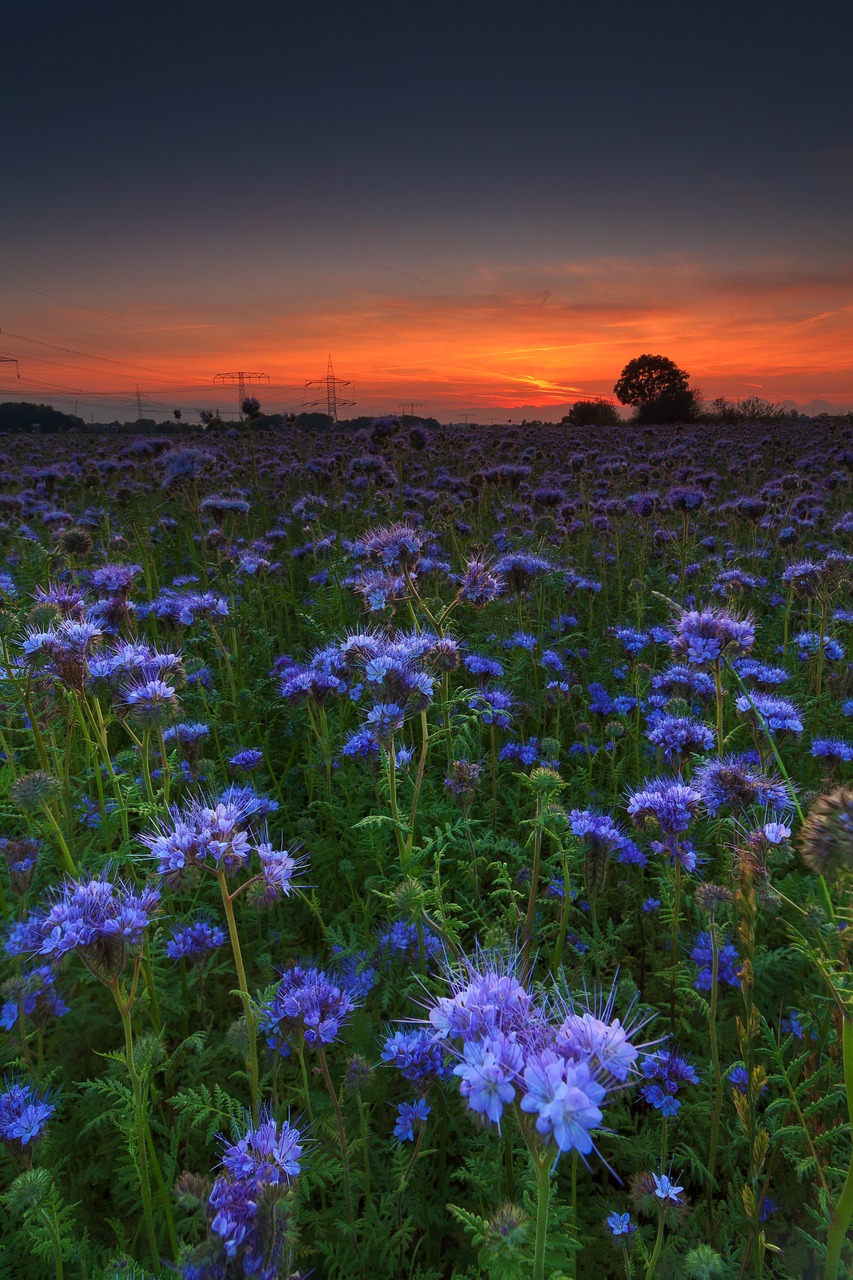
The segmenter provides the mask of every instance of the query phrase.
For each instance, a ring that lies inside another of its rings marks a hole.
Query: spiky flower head
[[[25,813],[35,813],[49,805],[59,795],[60,785],[56,778],[44,771],[38,770],[19,777],[9,788],[9,798],[18,809]]]
[[[811,871],[834,881],[853,871],[853,790],[841,787],[826,795],[819,797],[810,810],[799,836],[799,849],[804,862]]]
[[[713,919],[719,910],[730,904],[733,899],[732,892],[725,886],[707,882],[698,885],[695,891],[695,899],[701,910]]]
[[[91,553],[93,546],[92,535],[88,529],[77,526],[70,526],[58,532],[56,538],[56,543],[59,550],[64,556],[84,559]]]

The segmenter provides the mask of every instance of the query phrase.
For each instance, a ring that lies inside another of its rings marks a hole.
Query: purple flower
[[[243,772],[251,772],[263,762],[264,756],[263,751],[249,748],[238,752],[228,760],[229,765],[234,769]]]
[[[641,825],[645,819],[650,818],[659,823],[665,834],[670,835],[686,830],[698,814],[702,796],[695,788],[676,779],[659,778],[647,782],[630,796],[627,811],[636,825]]]
[[[393,1132],[395,1137],[400,1141],[415,1141],[414,1126],[423,1124],[429,1116],[431,1109],[424,1098],[419,1098],[413,1103],[403,1103],[397,1106],[397,1118]]]
[[[803,724],[798,710],[790,701],[771,695],[753,691],[750,695],[743,694],[737,697],[735,704],[738,711],[750,717],[755,721],[762,720],[771,734],[784,732],[799,733],[803,731]]]
[[[595,1080],[585,1062],[572,1065],[548,1049],[528,1056],[524,1072],[524,1092],[520,1104],[523,1111],[536,1114],[536,1130],[548,1140],[552,1140],[561,1152],[576,1150],[582,1155],[588,1155],[593,1149],[591,1132],[601,1124],[604,1116],[598,1104],[605,1099],[606,1089]]]
[[[606,1226],[614,1237],[629,1236],[636,1232],[637,1226],[631,1222],[630,1212],[620,1213],[614,1211],[609,1214],[606,1219]]]
[[[0,1139],[8,1144],[13,1150],[20,1152],[28,1144],[37,1142],[56,1108],[54,1104],[48,1101],[48,1094],[40,1096],[34,1086],[4,1077],[4,1089],[0,1096]]]
[[[729,650],[751,650],[755,637],[755,626],[752,618],[740,619],[720,609],[707,609],[700,611],[687,611],[677,619],[671,646],[674,655],[685,658],[692,665],[703,666],[716,662]]]
[[[678,1185],[668,1176],[662,1173],[658,1175],[653,1173],[654,1193],[663,1206],[681,1204],[680,1198],[684,1188]]]
[[[226,1143],[221,1164],[237,1179],[250,1179],[258,1186],[288,1184],[300,1173],[300,1158],[303,1152],[303,1141],[301,1132],[286,1122],[278,1128],[270,1113],[262,1113],[257,1124],[247,1128],[246,1133],[234,1143]]]
[[[325,971],[316,967],[296,964],[283,972],[275,996],[261,1007],[259,1022],[260,1029],[264,1031],[270,1048],[281,1053],[288,1052],[288,1039],[302,1039],[310,1047],[320,1046],[333,1042],[355,1007],[355,998]]]
[[[710,990],[712,986],[713,972],[713,950],[710,932],[699,932],[690,957],[700,969],[693,984],[697,990]],[[736,948],[724,938],[718,948],[718,982],[740,988],[741,982],[736,966],[740,963]]]
[[[158,910],[161,896],[157,888],[145,887],[137,890],[120,880],[94,879],[87,882],[65,881],[54,893],[42,911],[34,913],[26,923],[26,930],[14,934],[16,940],[24,934],[26,947],[57,963],[72,951],[77,951],[86,966],[103,981],[109,982],[123,970],[129,950],[134,950],[142,944],[144,931]]]
[[[447,1076],[450,1072],[445,1065],[442,1045],[423,1027],[398,1030],[387,1035],[382,1047],[381,1056],[383,1061],[398,1068],[406,1080],[418,1085]]]
[[[225,931],[220,927],[200,918],[188,925],[180,926],[174,929],[170,939],[166,942],[165,953],[170,959],[177,960],[184,959],[193,964],[203,963],[212,951],[223,945],[226,940]]]
[[[497,1032],[477,1040],[468,1041],[463,1047],[463,1060],[452,1072],[461,1079],[460,1093],[466,1098],[469,1108],[476,1113],[483,1114],[492,1122],[499,1125],[504,1106],[514,1100],[516,1092],[515,1084],[524,1065],[524,1053],[514,1037]]]

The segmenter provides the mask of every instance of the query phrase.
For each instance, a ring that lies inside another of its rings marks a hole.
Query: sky
[[[0,86],[6,150],[0,216],[0,397],[44,400],[99,420],[137,418],[137,386],[145,417],[236,406],[236,392],[213,375],[242,370],[269,376],[252,389],[270,412],[326,401],[324,378],[330,355],[351,415],[413,410],[448,420],[555,419],[578,397],[609,395],[624,365],[639,353],[667,354],[706,395],[853,407],[853,100],[848,87],[853,8],[842,2],[627,0],[391,3],[175,2],[133,6],[29,0],[4,16],[5,61]]]

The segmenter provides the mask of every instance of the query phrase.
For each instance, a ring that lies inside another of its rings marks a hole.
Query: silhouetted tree
[[[689,374],[665,356],[644,354],[632,360],[626,365],[614,387],[614,392],[620,402],[635,408],[635,420],[640,423],[660,423],[689,422],[695,419],[699,403],[699,391],[688,385]]]
[[[575,402],[568,414],[562,418],[562,423],[574,426],[584,426],[588,425],[603,426],[612,426],[619,425],[622,420],[617,410],[609,401],[585,400]]]

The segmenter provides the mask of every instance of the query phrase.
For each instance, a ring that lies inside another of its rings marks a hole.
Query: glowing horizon
[[[560,406],[587,395],[608,397],[625,362],[644,352],[667,355],[688,371],[707,399],[758,395],[772,402],[824,400],[838,406],[853,403],[853,267],[835,273],[791,260],[767,259],[722,273],[707,263],[667,257],[643,261],[618,257],[559,263],[489,264],[452,272],[437,290],[426,279],[390,289],[381,267],[330,280],[296,279],[286,303],[262,295],[249,311],[197,293],[180,303],[158,301],[154,281],[144,302],[130,302],[129,278],[90,291],[74,307],[15,284],[0,284],[5,302],[0,352],[21,360],[21,381],[9,377],[11,366],[0,367],[4,398],[134,397],[136,384],[151,398],[228,403],[227,389],[213,386],[213,374],[244,368],[267,372],[277,400],[301,404],[304,380],[322,378],[330,352],[337,376],[354,381],[355,415],[415,399],[426,416],[446,417],[450,410]],[[255,389],[263,404],[264,386]]]

